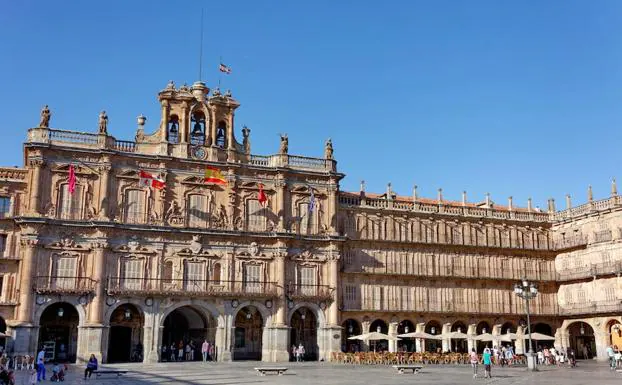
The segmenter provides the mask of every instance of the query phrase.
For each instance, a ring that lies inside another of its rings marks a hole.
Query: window
[[[69,192],[69,185],[64,183],[61,187],[61,194],[59,207],[59,211],[61,219],[75,220],[82,219],[81,190],[81,186],[76,185],[73,194]]]
[[[298,206],[298,216],[300,223],[300,234],[314,234],[313,227],[313,216],[314,212],[309,210],[309,203],[300,203]]]
[[[565,291],[565,299],[567,304],[574,304],[573,293],[570,288],[567,288]]]
[[[245,292],[250,293],[259,293],[261,290],[261,265],[253,264],[246,264],[244,270],[244,286]]]
[[[185,261],[184,277],[185,289],[188,291],[204,291],[205,287],[205,270],[203,262],[193,262]]]
[[[586,302],[586,298],[585,291],[581,289],[577,292],[578,302],[580,303],[584,303]]]
[[[212,280],[214,284],[219,285],[221,280],[221,266],[219,263],[215,263],[217,264],[214,264],[212,274]]]
[[[383,310],[384,300],[384,288],[382,287],[377,287],[377,286],[373,288],[373,310]]]
[[[604,291],[605,291],[605,300],[608,301],[613,301],[616,299],[615,292],[615,288],[613,287],[606,287]]]
[[[125,211],[125,221],[128,223],[144,223],[146,218],[145,211],[145,206],[146,196],[145,191],[139,190],[129,190],[126,192]]]
[[[247,231],[266,231],[266,218],[262,211],[262,207],[258,200],[251,199],[246,201],[246,215]]]
[[[76,257],[59,257],[56,259],[55,278],[55,288],[62,289],[71,289],[75,288],[76,276]]]
[[[357,293],[356,286],[349,285],[345,285],[345,301],[348,303],[354,303],[357,299]]]
[[[188,227],[206,227],[208,219],[207,206],[207,197],[203,195],[194,194],[189,196],[188,205]]]
[[[121,287],[126,290],[141,290],[142,272],[142,261],[135,259],[128,259],[123,261],[121,274],[122,278],[122,283]]]
[[[299,271],[299,284],[300,294],[308,296],[316,295],[316,267],[301,267]]]
[[[8,235],[6,234],[0,234],[0,257],[4,256],[7,244],[7,239]]]
[[[163,283],[168,283],[168,284],[172,283],[173,277],[173,263],[172,261],[168,261],[164,263],[164,265],[162,275]]]
[[[601,255],[603,264],[608,265],[609,265],[612,263],[611,254],[608,252],[602,252],[602,254]]]
[[[0,218],[5,218],[9,216],[10,216],[11,200],[9,197],[0,197]]]

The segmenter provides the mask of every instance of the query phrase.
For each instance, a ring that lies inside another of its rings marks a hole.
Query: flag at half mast
[[[227,182],[224,176],[220,170],[216,168],[212,167],[207,167],[206,166],[204,183],[209,183],[222,185],[226,185],[228,183]]]

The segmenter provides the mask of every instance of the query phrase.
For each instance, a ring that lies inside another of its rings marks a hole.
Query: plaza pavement
[[[588,362],[580,362],[576,368],[543,367],[539,373],[528,373],[525,368],[501,368],[493,367],[493,379],[483,379],[483,366],[479,368],[479,378],[473,379],[470,366],[441,366],[437,365],[425,366],[421,374],[398,374],[392,367],[383,365],[369,366],[356,366],[325,363],[286,363],[276,365],[256,362],[210,363],[205,364],[198,362],[184,363],[136,364],[103,365],[106,368],[128,370],[128,374],[121,377],[106,375],[99,378],[93,377],[87,381],[83,381],[83,366],[72,366],[66,378],[65,384],[142,385],[151,384],[178,384],[182,385],[203,384],[223,385],[240,384],[334,385],[417,384],[432,384],[436,385],[455,384],[532,384],[568,385],[594,383],[601,385],[622,383],[622,373],[610,372],[606,363]],[[253,368],[258,366],[284,366],[290,368],[284,376],[271,375],[258,376]],[[16,385],[28,384],[25,371],[17,374]]]

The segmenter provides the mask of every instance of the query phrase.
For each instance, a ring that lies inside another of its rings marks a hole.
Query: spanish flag
[[[205,176],[204,183],[210,183],[222,185],[226,185],[228,183],[227,182],[222,173],[219,169],[211,167],[207,167],[205,171]]]

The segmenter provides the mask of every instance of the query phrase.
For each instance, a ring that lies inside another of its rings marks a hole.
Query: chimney
[[[617,196],[617,188],[616,179],[614,178],[612,178],[611,185],[611,196],[613,197]]]
[[[508,199],[508,210],[513,210],[513,198],[511,195]]]
[[[530,213],[533,210],[532,205],[532,198],[530,198],[532,197],[528,198],[527,205],[527,209]]]
[[[572,195],[568,194],[566,196],[566,209],[570,209],[572,207],[571,200],[571,196]]]
[[[550,198],[548,201],[548,212],[550,213],[554,213],[555,211],[555,202],[554,198]]]
[[[416,203],[417,199],[417,187],[419,186],[415,185],[414,184],[413,191],[413,202]]]
[[[442,188],[439,188],[438,191],[438,195],[437,199],[439,204],[441,204],[443,201]]]
[[[488,209],[489,207],[490,209],[491,205],[490,193],[487,192],[485,196],[485,204]]]
[[[365,181],[363,180],[361,180],[360,185],[360,191],[361,195],[364,195],[365,191]]]
[[[467,202],[467,193],[468,192],[464,191],[462,193],[462,205],[465,206],[466,206]]]
[[[593,194],[592,187],[590,184],[588,187],[588,202],[592,202],[593,200]]]

